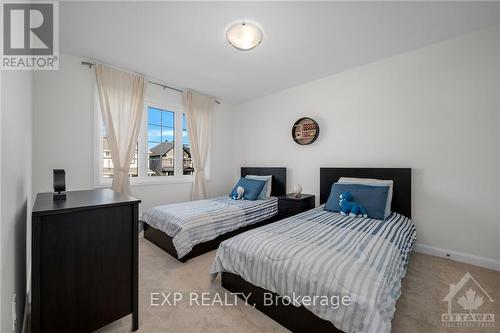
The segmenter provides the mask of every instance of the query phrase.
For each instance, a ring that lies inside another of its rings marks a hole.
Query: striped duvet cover
[[[298,303],[303,305],[320,318],[330,321],[339,329],[345,332],[390,332],[396,301],[400,295],[401,281],[405,273],[416,236],[415,227],[410,219],[394,212],[385,222],[368,218],[356,218],[325,211],[322,206],[295,216],[236,236],[221,243],[211,270],[213,280],[219,272],[229,272],[239,275],[250,283],[291,299],[305,297],[327,298],[349,296],[351,305],[335,307],[332,302]]]
[[[269,218],[277,214],[277,198],[272,196],[268,199],[251,201],[247,200],[234,200],[225,196],[212,199],[202,200],[157,206],[143,212],[140,219],[153,227],[162,231],[173,238],[173,243],[176,249],[179,259],[191,251],[194,245],[211,240],[221,235],[247,225],[253,224]]]

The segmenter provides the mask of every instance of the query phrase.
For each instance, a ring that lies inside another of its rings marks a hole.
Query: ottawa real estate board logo
[[[0,24],[1,34],[1,54],[0,69],[5,70],[57,70],[59,63],[58,4],[57,2],[42,1],[38,2],[12,2],[2,1],[1,6],[1,10],[2,24]]]
[[[449,291],[442,301],[447,303],[447,312],[441,314],[442,325],[445,327],[470,328],[495,328],[495,315],[493,305],[494,301],[486,291],[481,286],[475,278],[468,272],[456,283],[450,284]]]

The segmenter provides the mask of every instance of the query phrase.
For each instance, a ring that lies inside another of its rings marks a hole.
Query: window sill
[[[193,177],[191,176],[178,177],[160,176],[156,177],[140,178],[130,178],[130,184],[132,187],[137,186],[162,185],[168,184],[172,184],[193,183]],[[111,187],[112,181],[109,177],[105,179],[101,179],[94,187],[99,188]],[[211,178],[207,177],[206,181],[209,182]]]
[[[192,183],[193,181],[193,177],[191,176],[182,177],[162,176],[158,176],[154,177],[151,177],[139,179],[131,179],[130,182],[131,186],[140,186],[170,184]]]

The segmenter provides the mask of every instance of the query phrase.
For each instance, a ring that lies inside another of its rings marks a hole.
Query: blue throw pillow
[[[244,178],[251,179],[265,181],[265,184],[258,197],[258,199],[266,199],[270,197],[271,191],[272,179],[272,175],[266,176],[252,175],[248,175]]]
[[[367,213],[368,217],[380,220],[384,220],[386,203],[389,189],[389,186],[354,184],[333,183],[330,194],[324,209],[328,211],[336,212],[340,212],[339,197],[342,192],[350,192],[353,197],[352,201],[356,202],[364,207]]]
[[[256,200],[261,192],[263,188],[266,183],[266,181],[257,180],[245,178],[241,177],[234,187],[230,195],[230,197],[237,195],[237,190],[238,186],[244,187],[244,193],[243,197],[247,200]]]

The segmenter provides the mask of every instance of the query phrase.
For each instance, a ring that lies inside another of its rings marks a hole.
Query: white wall
[[[496,27],[433,45],[250,101],[237,107],[238,164],[269,165],[284,165],[288,167],[288,191],[296,183],[301,184],[304,192],[319,195],[319,168],[328,166],[413,167],[412,213],[418,232],[418,243],[452,250],[500,261],[499,174],[499,82],[500,54],[498,46],[500,29]],[[309,146],[299,146],[291,140],[291,126],[300,116],[310,116],[318,121],[321,131],[318,141]]]
[[[61,55],[60,71],[37,71],[34,77],[34,105],[33,176],[33,193],[52,191],[52,168],[62,168],[66,170],[67,190],[94,188],[94,108],[93,90],[95,79],[94,71],[80,64],[82,59],[67,55]],[[209,189],[209,195],[214,196],[227,193],[234,180],[232,145],[230,130],[233,124],[230,104],[222,104],[215,107],[213,126]],[[140,185],[132,186],[132,195],[142,199],[141,210],[155,205],[190,200],[191,183],[178,183],[176,184],[150,185]],[[154,86],[148,86],[148,95],[161,99],[170,104],[182,104],[181,94]]]
[[[23,318],[27,282],[26,257],[27,245],[30,241],[27,232],[27,225],[31,225],[31,177],[32,135],[32,71],[2,71],[1,76],[1,187],[1,195],[0,252],[1,256],[0,260],[1,274],[0,293],[1,297],[0,332],[12,332],[12,314],[11,305],[13,294],[17,294],[17,302],[16,313],[17,319],[16,332],[20,331]]]

